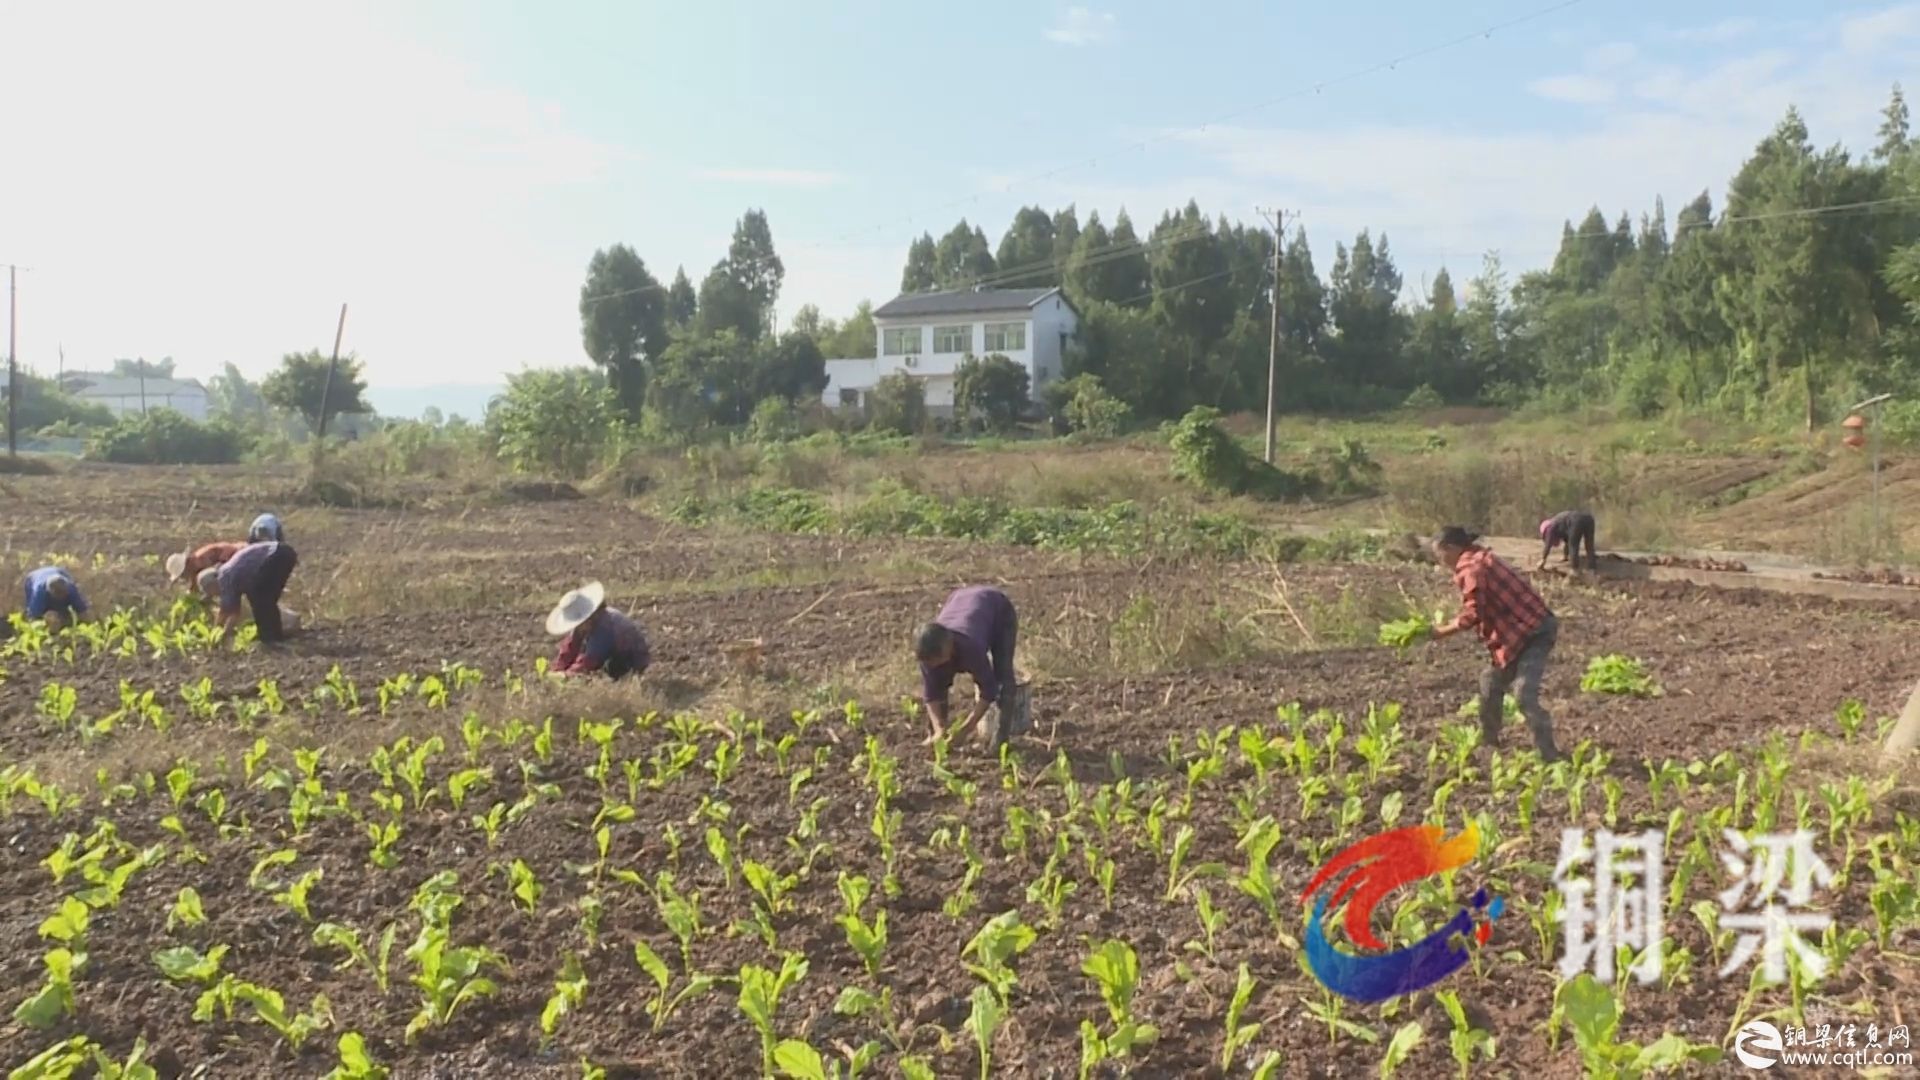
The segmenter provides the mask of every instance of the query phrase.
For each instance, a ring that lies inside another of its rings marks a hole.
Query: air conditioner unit
[[[904,358],[904,367],[913,368],[918,366],[918,357],[909,355]]]

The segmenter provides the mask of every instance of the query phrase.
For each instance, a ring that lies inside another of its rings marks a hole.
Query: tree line
[[[1292,411],[1371,411],[1407,403],[1608,405],[1642,416],[1673,408],[1711,410],[1747,418],[1816,422],[1852,394],[1920,389],[1920,168],[1903,95],[1895,86],[1872,151],[1858,158],[1840,146],[1817,150],[1799,113],[1791,109],[1735,174],[1719,212],[1705,191],[1687,203],[1670,224],[1661,200],[1636,220],[1625,212],[1611,222],[1597,207],[1565,226],[1551,266],[1512,279],[1493,254],[1463,289],[1443,267],[1422,293],[1408,298],[1387,237],[1365,231],[1335,247],[1329,273],[1320,275],[1303,229],[1283,241],[1278,278],[1281,406]],[[1168,418],[1201,404],[1230,411],[1263,408],[1275,286],[1272,233],[1207,215],[1191,202],[1162,216],[1143,240],[1123,210],[1108,229],[1098,213],[1021,208],[994,249],[979,226],[963,220],[937,240],[925,234],[910,244],[900,282],[904,291],[977,287],[1062,287],[1085,317],[1067,373],[1095,375],[1139,416]]]
[[[1817,149],[1801,115],[1791,108],[1738,169],[1719,208],[1704,190],[1669,220],[1665,204],[1611,218],[1597,207],[1565,225],[1551,266],[1513,276],[1489,253],[1462,287],[1445,267],[1411,296],[1386,235],[1364,231],[1336,247],[1324,276],[1301,228],[1283,238],[1276,284],[1272,232],[1204,213],[1195,201],[1163,213],[1142,236],[1130,215],[1023,207],[994,246],[981,226],[963,219],[938,238],[925,233],[908,244],[900,290],[1061,287],[1084,316],[1066,374],[1090,376],[1140,419],[1169,419],[1199,405],[1232,411],[1263,408],[1277,291],[1281,407],[1294,411],[1369,411],[1409,404],[1606,406],[1645,416],[1669,409],[1703,410],[1750,420],[1814,424],[1851,395],[1920,389],[1920,165],[1901,88],[1895,85],[1872,150],[1859,156],[1838,145]],[[778,333],[771,315],[785,275],[764,213],[751,209],[738,222],[729,248],[696,289],[682,269],[664,286],[627,246],[596,251],[580,294],[583,341],[630,420],[649,414],[675,426],[744,423],[760,399],[809,400],[824,384],[823,357],[872,357],[876,344],[870,303],[838,323],[808,304]]]

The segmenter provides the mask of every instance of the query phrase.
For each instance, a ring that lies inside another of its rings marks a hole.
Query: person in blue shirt
[[[248,537],[250,544],[268,541],[284,543],[286,538],[283,526],[277,516],[271,513],[261,513],[251,524]]]
[[[87,616],[88,605],[79,587],[68,571],[58,566],[46,566],[28,573],[24,578],[25,617],[31,620],[45,618],[50,626],[56,629],[67,622]]]

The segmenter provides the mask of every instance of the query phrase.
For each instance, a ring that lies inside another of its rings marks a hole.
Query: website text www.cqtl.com
[[[1834,1051],[1783,1050],[1779,1052],[1779,1063],[1790,1066],[1829,1066],[1856,1069],[1910,1066],[1914,1064],[1913,1052],[1864,1049]]]

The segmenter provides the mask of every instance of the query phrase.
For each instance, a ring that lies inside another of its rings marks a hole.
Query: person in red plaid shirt
[[[1492,665],[1482,676],[1479,705],[1483,747],[1495,747],[1499,741],[1504,697],[1512,690],[1544,762],[1563,759],[1555,744],[1552,719],[1539,700],[1540,686],[1548,659],[1557,640],[1558,621],[1538,592],[1514,568],[1477,543],[1477,535],[1458,525],[1445,527],[1432,543],[1438,561],[1451,570],[1462,597],[1461,611],[1453,622],[1434,628],[1435,641],[1471,629],[1477,632],[1491,653]]]

